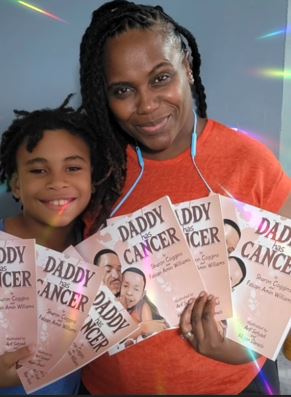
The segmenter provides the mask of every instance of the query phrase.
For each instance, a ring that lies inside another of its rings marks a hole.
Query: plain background
[[[206,89],[208,108],[208,116],[235,128],[239,128],[249,132],[266,144],[285,165],[283,158],[287,158],[286,142],[280,148],[284,84],[283,79],[265,78],[261,72],[265,69],[283,69],[286,61],[286,35],[283,34],[264,39],[260,37],[271,32],[287,28],[288,0],[161,0],[155,1],[145,0],[144,3],[159,4],[179,22],[192,31],[197,40],[202,59],[202,78]],[[81,38],[90,21],[92,12],[104,1],[92,0],[30,0],[30,4],[48,11],[61,18],[66,22],[59,22],[20,4],[18,0],[0,0],[0,40],[1,45],[0,62],[0,132],[4,131],[14,118],[13,109],[21,109],[32,110],[37,108],[58,106],[67,94],[73,92],[77,94],[71,103],[75,106],[80,105],[79,86],[79,47]],[[18,208],[10,197],[5,192],[5,187],[1,186],[0,204],[1,210],[0,216],[14,214]],[[285,166],[285,170],[291,175],[291,169]],[[285,129],[289,122],[287,117]]]
[[[206,88],[209,118],[213,118],[230,126],[248,131],[267,145],[281,161],[287,173],[291,176],[291,80],[268,78],[263,76],[263,69],[291,70],[291,37],[290,33],[291,13],[291,0],[159,0],[155,1],[143,0],[143,3],[162,5],[167,12],[193,33],[197,40],[202,59],[202,79]],[[77,93],[72,102],[76,107],[80,104],[79,87],[79,46],[81,38],[90,21],[92,11],[104,1],[92,0],[28,0],[29,4],[46,10],[62,18],[66,22],[59,22],[21,5],[18,0],[0,0],[0,132],[4,131],[14,118],[13,109],[21,109],[32,110],[37,108],[58,106],[69,92]],[[0,216],[13,215],[19,208],[5,191],[5,187],[0,185]],[[279,355],[279,366],[282,383],[282,393],[291,394],[291,376],[290,363]],[[289,34],[280,34],[265,38],[260,37],[272,32],[285,30],[289,25]]]

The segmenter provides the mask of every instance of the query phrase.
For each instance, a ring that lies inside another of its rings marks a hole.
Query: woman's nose
[[[156,93],[151,90],[152,89],[147,88],[139,92],[138,98],[137,109],[137,113],[142,114],[150,113],[154,111],[158,106],[158,99]]]

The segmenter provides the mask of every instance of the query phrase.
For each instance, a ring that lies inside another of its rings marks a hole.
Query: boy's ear
[[[9,183],[13,197],[18,200],[20,199],[20,190],[18,174],[15,172],[12,176]]]

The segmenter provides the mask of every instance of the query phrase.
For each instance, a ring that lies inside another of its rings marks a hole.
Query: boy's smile
[[[17,153],[17,173],[12,182],[12,186],[13,194],[20,199],[23,206],[23,214],[26,221],[42,223],[57,227],[67,226],[72,222],[82,213],[89,203],[91,196],[91,165],[89,148],[83,139],[64,130],[63,129],[45,131],[43,137],[32,152],[27,151],[25,143],[20,146]]]

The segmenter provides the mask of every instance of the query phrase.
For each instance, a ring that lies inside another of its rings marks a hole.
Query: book
[[[115,287],[115,293],[136,321],[146,326],[148,321],[156,321],[157,330],[148,330],[132,339],[130,345],[141,341],[166,328],[178,328],[180,314],[190,298],[197,297],[201,291],[205,289],[201,276],[195,264],[190,250],[169,198],[165,196],[134,212],[115,219],[114,223],[100,230],[79,244],[75,247],[86,260],[97,264],[101,253],[111,253],[111,261],[115,260],[116,271],[119,262],[119,276],[111,284],[111,288]],[[107,268],[108,274],[113,265],[104,259],[103,264]],[[124,344],[125,349],[129,344]]]
[[[102,280],[103,276],[103,270],[91,264],[67,254],[55,251],[36,244],[36,262],[37,296],[38,338],[35,353],[30,357],[20,361],[20,364],[28,368],[34,368],[47,371],[61,358],[77,335],[79,330],[87,316]]]
[[[254,351],[267,357],[272,360],[276,359],[290,328],[291,307],[291,220],[279,215],[228,197],[221,197],[223,219],[236,223],[237,227],[232,230],[236,241],[229,255],[229,261],[233,290],[232,295],[234,316],[227,321],[226,336],[231,339]]]
[[[98,291],[94,302],[90,309],[89,313],[76,338],[68,348],[65,353],[52,369],[47,372],[38,369],[21,367],[17,371],[26,393],[31,393],[73,372],[82,367],[106,352],[113,346],[127,337],[139,327],[124,307],[106,286],[102,285]]]
[[[0,355],[7,351],[13,351],[25,346],[34,345],[37,339],[37,316],[36,311],[37,307],[36,290],[35,239],[19,239],[3,232],[0,238]]]
[[[182,227],[196,265],[205,283],[207,291],[219,299],[215,314],[216,321],[232,317],[232,302],[228,258],[224,233],[224,227],[221,210],[220,197],[218,194],[212,194],[203,198],[175,204],[175,211],[180,224]]]

